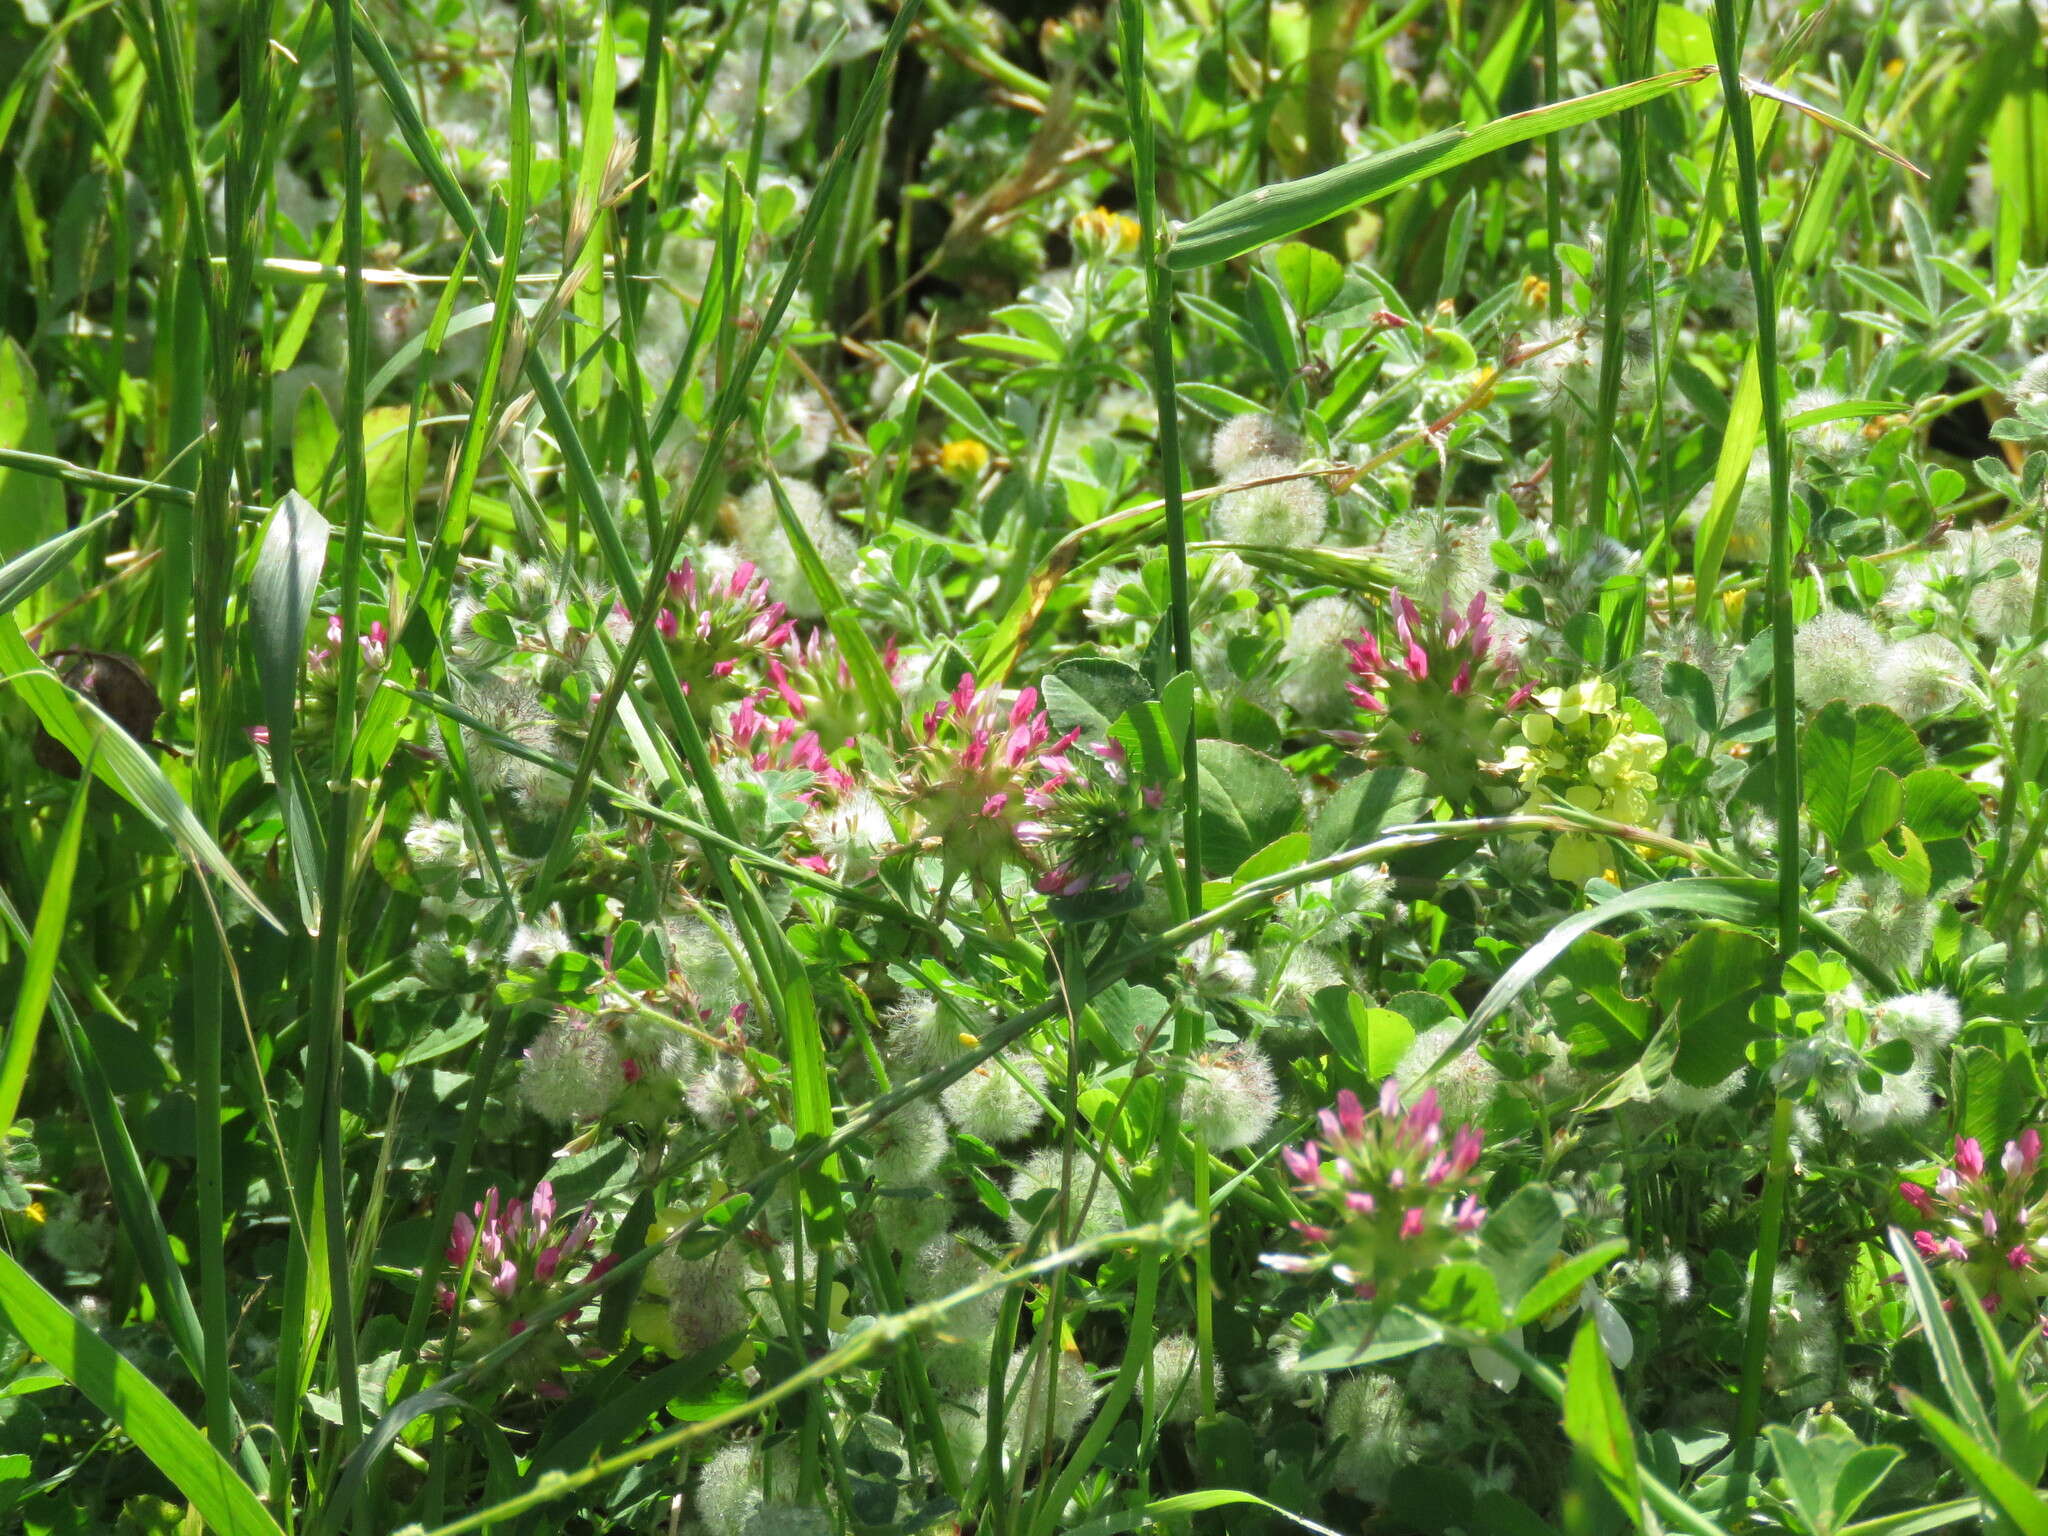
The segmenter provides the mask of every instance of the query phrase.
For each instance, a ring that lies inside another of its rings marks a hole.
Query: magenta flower
[[[794,635],[794,624],[783,605],[770,600],[767,587],[750,562],[741,562],[727,578],[706,578],[687,557],[667,578],[670,605],[657,616],[656,627],[667,648],[693,709],[702,722],[714,706],[728,701],[759,681],[768,665]]]
[[[1431,1089],[1404,1110],[1397,1082],[1389,1078],[1369,1110],[1351,1090],[1340,1091],[1335,1105],[1319,1113],[1320,1140],[1282,1151],[1282,1162],[1314,1216],[1293,1225],[1302,1240],[1327,1251],[1309,1266],[1329,1266],[1368,1297],[1452,1257],[1481,1227],[1486,1213],[1472,1187],[1484,1139],[1472,1127],[1460,1127],[1446,1135],[1440,1103]],[[1291,1262],[1275,1265],[1295,1272],[1300,1266]]]
[[[917,723],[897,799],[916,819],[918,837],[945,859],[951,879],[964,873],[979,886],[989,886],[1003,863],[1021,857],[1031,810],[1030,791],[1069,766],[1061,755],[1078,739],[1078,728],[1055,740],[1035,689],[1027,687],[1006,705],[993,690],[980,690],[968,674]]]
[[[586,1211],[564,1230],[553,1185],[544,1179],[529,1198],[504,1200],[495,1186],[470,1211],[455,1215],[445,1255],[454,1273],[451,1283],[436,1290],[442,1311],[461,1314],[465,1329],[458,1353],[472,1359],[529,1330],[531,1316],[569,1286],[594,1278],[609,1267],[607,1257],[585,1265],[596,1226],[595,1213]],[[573,1313],[550,1326],[550,1338],[527,1346],[515,1368],[528,1388],[541,1392],[571,1355],[565,1335],[578,1325]]]
[[[1485,594],[1477,594],[1461,612],[1447,606],[1433,618],[1426,617],[1407,596],[1397,591],[1389,599],[1395,636],[1388,644],[1369,629],[1346,645],[1355,682],[1349,685],[1351,696],[1367,717],[1368,730],[1346,735],[1375,758],[1411,767],[1427,775],[1436,791],[1460,806],[1471,804],[1479,790],[1481,766],[1500,760],[1499,726],[1505,714],[1528,699],[1532,685],[1510,688],[1513,657],[1496,633]]]
[[[2043,1176],[2042,1137],[2031,1127],[2006,1144],[1993,1172],[1977,1139],[1957,1137],[1951,1163],[1937,1171],[1933,1188],[1909,1179],[1898,1184],[1899,1195],[1927,1225],[1911,1232],[1912,1244],[1926,1263],[1959,1264],[1988,1311],[2029,1315],[2042,1312],[2048,1288],[2048,1179]]]

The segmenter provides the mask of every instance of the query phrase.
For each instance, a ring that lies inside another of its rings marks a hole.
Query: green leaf
[[[1338,1301],[1316,1313],[1301,1350],[1290,1370],[1311,1373],[1350,1369],[1404,1356],[1434,1345],[1444,1337],[1438,1324],[1403,1307],[1387,1308],[1375,1302]]]
[[[1766,1427],[1777,1469],[1794,1508],[1799,1512],[1812,1536],[1835,1536],[1904,1454],[1890,1445],[1866,1446],[1844,1427],[1826,1428],[1826,1421],[1818,1421],[1806,1440],[1784,1425]]]
[[[1566,1434],[1598,1473],[1602,1482],[1638,1531],[1646,1528],[1633,1436],[1594,1322],[1589,1316],[1581,1323],[1568,1358],[1562,1420]]]
[[[25,550],[48,542],[64,532],[64,494],[60,482],[47,476],[0,467],[0,550]],[[44,455],[52,454],[54,443],[41,389],[28,356],[12,336],[0,337],[0,447]]]
[[[1178,228],[1164,256],[1169,270],[1185,271],[1221,262],[1310,228],[1475,158],[1642,104],[1705,78],[1711,71],[1703,66],[1653,77],[1494,120],[1472,131],[1456,127],[1298,180],[1270,185],[1230,200]]]
[[[1772,954],[1771,946],[1751,933],[1719,923],[1707,923],[1681,945],[1660,968],[1651,986],[1652,995],[1677,1032],[1678,1048],[1672,1071],[1684,1082],[1700,1088],[1719,1082],[1742,1065],[1747,1047],[1764,1033],[1751,1019],[1751,1006],[1765,988]]]
[[[1621,985],[1626,952],[1618,941],[1598,932],[1583,935],[1557,960],[1554,972],[1544,983],[1539,994],[1570,1048],[1572,1062],[1600,1072],[1618,1071],[1637,1058],[1650,1034],[1650,1007],[1646,1001],[1628,996]]]
[[[1341,1536],[1338,1532],[1258,1496],[1237,1490],[1207,1489],[1150,1501],[1140,1513],[1145,1516],[1192,1514],[1211,1509],[1236,1505],[1250,1505],[1265,1509],[1299,1527],[1322,1536]]]
[[[1581,935],[1622,916],[1653,910],[1678,911],[1749,922],[1768,922],[1775,910],[1775,883],[1755,878],[1715,876],[1681,879],[1640,886],[1556,922],[1505,971],[1473,1009],[1457,1041],[1448,1048],[1449,1055],[1475,1045],[1489,1023],[1533,985]]]
[[[1711,734],[1717,731],[1720,723],[1719,708],[1712,682],[1699,668],[1683,661],[1673,660],[1665,665],[1662,684],[1665,694],[1679,699],[1685,704],[1700,731]]]
[[[298,491],[287,492],[268,519],[251,576],[248,605],[251,649],[255,657],[279,795],[303,923],[309,934],[318,934],[320,923],[320,887],[325,858],[324,838],[293,748],[298,673],[327,548],[330,524]]]
[[[97,531],[113,520],[116,514],[108,511],[19,555],[0,566],[0,615],[5,615],[55,575]]]
[[[1348,985],[1334,985],[1318,990],[1311,1004],[1319,1026],[1342,1062],[1374,1084],[1390,1076],[1416,1036],[1415,1026],[1395,1010],[1372,1006]]]
[[[1208,871],[1221,873],[1235,868],[1254,852],[1293,830],[1302,814],[1299,790],[1293,775],[1277,761],[1234,742],[1206,739],[1197,743],[1203,860]]]
[[[176,1406],[135,1366],[49,1294],[9,1255],[0,1251],[0,1317],[33,1353],[43,1358],[103,1412],[194,1507],[217,1536],[281,1536],[281,1532],[250,1489]]]
[[[388,532],[400,532],[406,527],[425,480],[428,458],[425,429],[414,424],[410,406],[386,406],[368,410],[363,421],[367,501],[372,523]]]
[[[9,1030],[0,1058],[0,1143],[10,1136],[53,983],[69,913],[83,826],[90,799],[91,779],[82,774],[51,854],[48,872],[17,988]]]
[[[1502,1303],[1512,1311],[1549,1270],[1561,1243],[1565,1227],[1564,1212],[1555,1194],[1548,1186],[1531,1184],[1516,1191],[1506,1202],[1489,1211],[1480,1236],[1481,1258],[1497,1282]]]
[[[214,873],[264,920],[282,932],[286,931],[204,830],[187,805],[143,747],[89,699],[67,688],[31,650],[10,618],[0,617],[0,677],[19,690],[45,728],[82,763],[90,759],[95,773],[173,841],[194,864]]]
[[[1902,819],[1923,841],[1930,842],[1961,835],[1982,815],[1983,807],[1979,794],[1961,776],[1946,768],[1924,767],[1913,770],[1904,780]]]
[[[1628,1251],[1627,1239],[1615,1238],[1579,1252],[1550,1271],[1528,1289],[1514,1309],[1512,1321],[1517,1326],[1526,1326],[1536,1322],[1579,1292],[1586,1282]]]
[[[1317,812],[1310,825],[1310,853],[1319,859],[1374,841],[1388,827],[1424,820],[1435,798],[1425,775],[1408,768],[1386,767],[1367,771],[1344,781]]]
[[[308,384],[301,393],[294,410],[292,471],[295,491],[310,500],[320,496],[326,480],[328,467],[340,450],[340,434],[324,395],[316,385]]]
[[[1969,1433],[1982,1443],[1992,1443],[1995,1434],[1978,1391],[1971,1377],[1958,1340],[1929,1271],[1903,1230],[1894,1226],[1887,1232],[1889,1247],[1900,1265],[1905,1286],[1931,1351],[1951,1409],[1969,1426]]]
[[[1273,269],[1297,318],[1307,320],[1321,313],[1337,296],[1343,286],[1344,271],[1340,263],[1329,254],[1304,242],[1287,242],[1272,254]]]
[[[1878,830],[1895,822],[1903,802],[1896,782],[1886,787],[1885,779],[1901,780],[1924,767],[1924,753],[1917,737],[1904,721],[1882,705],[1864,705],[1853,709],[1839,699],[1826,705],[1807,727],[1801,742],[1801,763],[1808,809],[1815,825],[1837,849],[1860,850],[1873,839],[1864,835],[1871,825],[1864,811],[1865,801],[1875,795],[1881,808],[1890,810]]]
[[[1129,710],[1156,696],[1144,673],[1126,663],[1100,656],[1079,656],[1064,661],[1045,678],[1040,688],[1053,730],[1062,733],[1079,725],[1085,740],[1107,742],[1111,725]]]
[[[1986,1503],[1996,1507],[2022,1536],[2048,1536],[2048,1499],[2007,1468],[1985,1443],[1920,1395],[1901,1388],[1900,1397],[1905,1407]]]

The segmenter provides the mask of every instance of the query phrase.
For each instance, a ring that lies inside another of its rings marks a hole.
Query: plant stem
[[[1159,428],[1164,524],[1168,556],[1173,664],[1176,673],[1193,671],[1187,538],[1182,501],[1183,470],[1173,358],[1172,281],[1161,252],[1153,126],[1145,79],[1145,23],[1143,7],[1134,0],[1121,0],[1119,7],[1119,56],[1133,156],[1133,175],[1141,229],[1139,255],[1146,279],[1153,387]],[[1199,816],[1199,771],[1192,719],[1183,746],[1183,883],[1191,914],[1201,911],[1201,845]]]
[[[1744,245],[1755,295],[1756,329],[1754,356],[1769,463],[1771,500],[1768,610],[1772,629],[1776,813],[1781,837],[1777,912],[1778,964],[1781,969],[1799,943],[1802,852],[1798,844],[1800,798],[1791,594],[1790,465],[1779,390],[1774,273],[1761,230],[1759,173],[1749,104],[1740,78],[1741,40],[1736,0],[1715,0],[1715,48],[1736,164],[1735,185]],[[1725,1505],[1732,1519],[1746,1507],[1755,1459],[1762,1379],[1789,1168],[1788,1143],[1792,1102],[1781,1095],[1774,1107],[1766,1188],[1753,1269],[1733,1465]]]

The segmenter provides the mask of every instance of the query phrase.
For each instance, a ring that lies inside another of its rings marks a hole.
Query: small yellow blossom
[[[1524,303],[1533,308],[1541,308],[1548,304],[1550,285],[1547,279],[1531,274],[1524,277],[1521,286],[1521,296]]]
[[[945,473],[967,479],[975,478],[988,466],[990,456],[988,448],[977,439],[964,438],[948,441],[939,449],[939,466]]]
[[[1115,260],[1136,252],[1141,236],[1141,225],[1129,216],[1099,207],[1076,216],[1070,223],[1070,235],[1081,256]]]

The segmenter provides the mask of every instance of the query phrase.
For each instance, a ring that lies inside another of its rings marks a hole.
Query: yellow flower
[[[1070,225],[1070,235],[1078,251],[1085,257],[1114,259],[1130,255],[1136,251],[1141,237],[1141,227],[1136,220],[1101,207],[1074,217]]]
[[[987,467],[990,457],[988,448],[977,439],[951,439],[939,449],[939,467],[947,474],[970,479],[976,477]]]

